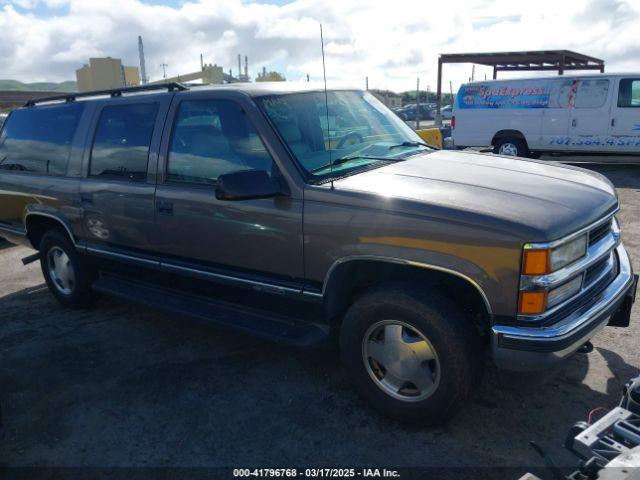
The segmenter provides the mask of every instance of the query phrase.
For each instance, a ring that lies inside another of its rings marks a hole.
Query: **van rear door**
[[[608,150],[631,153],[640,153],[640,75],[633,77],[625,77],[618,79],[612,107],[610,126],[610,145]]]
[[[571,123],[569,129],[570,142],[568,149],[572,151],[605,151],[610,150],[606,143],[610,120],[610,100],[613,90],[610,78],[582,78],[576,81],[571,90],[572,94],[569,99],[569,110],[571,114]]]

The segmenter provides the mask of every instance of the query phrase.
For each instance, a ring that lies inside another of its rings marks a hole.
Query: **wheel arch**
[[[26,234],[33,247],[37,250],[39,249],[40,242],[44,234],[51,229],[58,228],[65,232],[75,247],[75,238],[70,228],[63,219],[51,213],[41,212],[34,211],[25,213],[24,221]]]
[[[483,327],[489,328],[493,312],[489,299],[483,289],[475,280],[460,272],[440,266],[394,258],[362,256],[339,260],[334,263],[327,274],[323,289],[323,296],[326,313],[333,323],[338,321],[356,296],[362,291],[375,285],[395,281],[416,281],[423,285],[428,285],[438,288],[471,310],[478,318]]]
[[[511,138],[515,139],[522,140],[528,148],[528,143],[525,136],[521,131],[514,129],[503,129],[496,132],[491,141],[491,145],[494,146],[502,139]]]

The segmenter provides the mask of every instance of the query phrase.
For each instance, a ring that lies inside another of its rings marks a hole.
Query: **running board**
[[[268,313],[261,310],[239,306],[231,303],[189,294],[174,290],[129,280],[119,276],[101,273],[100,278],[92,285],[96,291],[177,313],[209,321],[222,326],[246,332],[262,338],[299,347],[311,347],[323,343],[329,336],[329,328],[315,323],[307,323],[296,319]]]
[[[40,258],[40,252],[38,252],[36,253],[23,258],[22,261],[23,265],[27,265],[39,260]]]

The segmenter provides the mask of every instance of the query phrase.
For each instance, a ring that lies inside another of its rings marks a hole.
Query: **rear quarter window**
[[[73,139],[84,107],[82,103],[69,104],[32,107],[15,110],[10,115],[0,133],[0,171],[4,170],[51,175],[65,175]]]

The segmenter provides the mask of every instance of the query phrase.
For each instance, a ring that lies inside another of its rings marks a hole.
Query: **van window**
[[[220,175],[240,170],[257,169],[267,171],[270,175],[273,162],[262,141],[242,110],[235,102],[227,100],[196,100],[184,101],[180,104],[173,132],[168,160],[167,181],[181,183],[214,184]]]
[[[575,108],[598,108],[603,106],[607,98],[609,87],[609,79],[581,79],[578,86],[575,103]]]
[[[84,106],[82,102],[72,104],[41,106],[18,109],[12,112],[0,134],[0,169],[51,175],[65,175],[72,142]]]
[[[619,84],[618,107],[627,108],[640,107],[640,78],[636,79],[621,79]]]
[[[105,107],[102,111],[98,122],[91,154],[90,176],[103,178],[142,182],[146,181],[149,150],[159,104],[152,103],[111,106]]]

